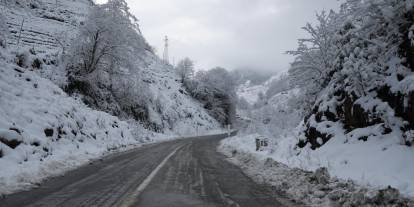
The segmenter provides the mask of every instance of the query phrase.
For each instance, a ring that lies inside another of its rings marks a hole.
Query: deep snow
[[[246,174],[253,178],[256,182],[269,184],[273,186],[276,192],[284,194],[297,202],[310,206],[318,207],[323,206],[329,207],[334,206],[382,206],[386,207],[393,206],[414,206],[414,198],[409,199],[401,195],[396,189],[386,187],[381,189],[371,186],[365,186],[348,179],[339,179],[329,174],[328,170],[317,165],[312,166],[315,171],[310,171],[304,170],[309,163],[305,158],[302,159],[291,152],[286,152],[287,146],[266,148],[262,151],[255,151],[255,139],[261,135],[256,134],[240,136],[225,139],[221,142],[218,150],[227,156],[230,162],[240,166]],[[344,173],[348,178],[350,174]],[[353,169],[358,173],[358,168]],[[281,142],[277,144],[283,145]],[[387,177],[381,179],[387,179]]]

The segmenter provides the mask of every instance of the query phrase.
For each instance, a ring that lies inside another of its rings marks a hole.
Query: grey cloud
[[[150,0],[128,0],[133,13],[140,19],[141,28],[149,43],[156,47],[160,54],[162,50],[162,39],[164,35],[169,35],[171,40],[171,56],[177,59],[187,56],[195,60],[197,68],[206,69],[217,66],[222,66],[230,69],[240,67],[252,67],[265,70],[286,70],[293,59],[283,53],[296,47],[296,39],[305,36],[300,28],[308,22],[312,22],[316,12],[325,9],[337,8],[339,4],[336,0]]]

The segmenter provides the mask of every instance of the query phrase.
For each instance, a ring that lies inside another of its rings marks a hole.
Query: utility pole
[[[169,64],[169,40],[167,36],[165,36],[165,40],[164,40],[165,42],[163,56],[163,60],[165,64]]]

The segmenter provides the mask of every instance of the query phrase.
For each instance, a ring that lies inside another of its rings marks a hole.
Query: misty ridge
[[[324,6],[324,0],[318,0],[312,5],[305,1],[230,1],[226,2],[206,1],[195,2],[181,0],[145,2],[122,0],[93,1],[89,0],[0,0],[0,206],[246,206],[250,207],[261,206],[414,206],[414,145],[414,0],[343,0]],[[307,19],[309,9],[315,7],[312,20]],[[307,12],[292,17],[292,10]]]

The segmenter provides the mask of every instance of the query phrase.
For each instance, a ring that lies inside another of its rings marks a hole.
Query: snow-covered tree
[[[129,8],[124,0],[110,0],[105,4],[95,6],[91,11],[88,18],[80,29],[78,38],[73,42],[72,47],[69,68],[72,73],[80,76],[84,76],[92,73],[97,70],[101,70],[109,72],[114,72],[117,68],[122,67],[126,68],[131,67],[135,55],[138,50],[142,50],[143,45],[147,47],[140,36],[140,32],[136,23],[136,18],[129,12]]]
[[[177,66],[175,68],[177,73],[180,78],[182,83],[191,78],[194,74],[194,63],[190,58],[186,57],[178,62]]]
[[[414,103],[412,81],[413,81],[414,49],[412,42],[413,37],[414,7],[412,0],[347,0],[341,6],[341,10],[331,15],[319,15],[318,19],[320,26],[316,28],[308,27],[307,31],[312,34],[311,42],[307,41],[303,45],[301,40],[299,49],[294,53],[297,57],[290,70],[291,82],[302,89],[302,100],[308,111],[305,121],[303,147],[309,142],[313,150],[319,147],[336,135],[324,127],[327,123],[338,122],[342,125],[347,133],[352,133],[353,130],[375,126],[378,130],[378,134],[384,135],[394,132],[404,134],[401,143],[412,145],[413,136],[411,132],[414,128],[414,119],[411,113],[411,107]],[[327,50],[323,49],[321,42],[315,40],[326,40]],[[318,137],[322,138],[322,142],[318,141]],[[313,60],[317,64],[310,64]]]
[[[230,95],[235,97],[235,84],[234,80],[230,74],[227,70],[221,67],[217,67],[207,71],[203,74],[201,73],[197,74],[196,79],[210,86],[218,89],[222,91],[226,92]]]
[[[118,116],[131,117],[143,122],[148,121],[148,112],[147,107],[149,102],[153,101],[151,96],[147,95],[148,87],[142,79],[142,74],[140,69],[144,62],[141,58],[146,57],[151,52],[150,47],[143,38],[139,30],[136,18],[130,12],[125,0],[109,0],[106,4],[100,5],[95,5],[91,10],[88,17],[80,28],[78,37],[74,39],[69,50],[66,54],[66,67],[68,71],[68,83],[65,89],[69,93],[80,93],[85,103],[89,105],[111,113]]]
[[[287,53],[296,57],[289,70],[290,82],[294,88],[295,87],[303,88],[306,92],[307,99],[309,103],[305,105],[313,105],[319,92],[322,88],[326,87],[330,80],[332,75],[334,58],[336,54],[335,48],[333,46],[335,34],[339,17],[339,15],[332,11],[328,13],[324,11],[316,15],[318,24],[314,25],[308,23],[305,27],[301,28],[306,31],[309,36],[309,38],[298,39],[298,48],[293,51],[288,51]]]

